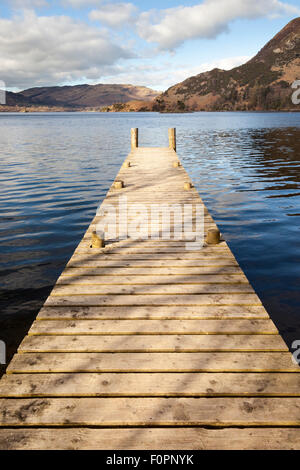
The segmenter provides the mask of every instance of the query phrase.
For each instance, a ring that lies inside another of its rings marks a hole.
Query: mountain
[[[25,106],[29,104],[30,104],[30,100],[27,98],[21,93],[15,93],[6,91],[6,105],[9,106]]]
[[[293,91],[291,85],[296,79],[300,79],[300,18],[296,18],[289,23],[259,51],[257,55],[246,63],[229,71],[215,69],[189,78],[178,84],[174,85],[154,100],[152,110],[162,112],[213,111],[242,110],[278,110],[299,109],[300,105],[293,105],[291,98]]]
[[[146,87],[129,85],[120,85],[116,84],[110,85],[103,84],[91,85],[83,84],[85,85],[46,87],[42,87],[32,88],[22,91],[21,95],[27,99],[29,103],[48,106],[61,106],[73,108],[96,107],[102,107],[111,105],[115,103],[125,103],[132,100],[147,101],[151,101],[160,94]]]

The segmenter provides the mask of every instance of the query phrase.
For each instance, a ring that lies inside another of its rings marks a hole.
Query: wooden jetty
[[[218,230],[176,154],[175,129],[169,131],[170,148],[139,148],[137,129],[132,129],[132,149],[100,208],[118,207],[120,195],[127,197],[128,206],[140,204],[149,207],[154,204],[195,204],[204,209],[204,231],[207,242],[197,250],[188,250],[185,239],[106,239],[103,248],[101,236],[96,229],[103,216],[96,215],[7,369],[0,382],[0,449],[300,449],[300,383],[299,366],[293,362],[291,354],[225,241],[218,238]],[[119,224],[123,237],[128,221],[122,219]],[[162,225],[151,220],[150,226],[160,230]],[[174,217],[171,232],[175,230]]]

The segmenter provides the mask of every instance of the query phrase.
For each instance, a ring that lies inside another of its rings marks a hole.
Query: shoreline
[[[111,114],[120,113],[124,114],[137,113],[144,113],[167,114],[183,114],[206,113],[295,113],[300,112],[300,105],[298,109],[282,109],[276,110],[272,109],[266,110],[214,110],[174,111],[170,111],[162,112],[164,111],[144,110],[121,110],[117,111],[113,110],[89,109],[60,108],[47,108],[43,107],[33,108],[27,108],[13,107],[5,106],[3,110],[0,104],[0,114],[5,113],[31,114],[36,113],[92,113]]]

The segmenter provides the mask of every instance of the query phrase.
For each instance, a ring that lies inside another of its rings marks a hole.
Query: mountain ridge
[[[164,112],[201,111],[256,110],[269,110],[292,109],[296,106],[291,101],[292,90],[291,85],[300,75],[300,18],[296,18],[290,22],[280,31],[251,59],[244,64],[229,70],[214,69],[210,71],[201,73],[171,87],[154,100],[153,110]]]
[[[27,98],[29,98],[32,103],[36,104],[60,106],[81,107],[99,107],[112,105],[114,103],[124,103],[132,100],[151,101],[160,93],[143,86],[136,86],[128,84],[98,84],[94,85],[82,84],[82,85],[47,87],[40,87],[32,88],[22,91],[21,94]]]
[[[28,111],[40,110],[42,108],[58,110],[83,110],[94,109],[99,110],[104,107],[113,105],[115,103],[126,103],[133,100],[140,102],[149,102],[159,95],[159,92],[143,86],[136,86],[129,84],[99,84],[93,85],[84,84],[80,85],[72,85],[45,87],[34,87],[16,93],[10,92],[6,92],[6,105],[0,108],[9,108],[26,107]]]

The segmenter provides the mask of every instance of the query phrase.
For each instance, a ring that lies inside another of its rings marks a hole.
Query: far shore
[[[47,107],[45,106],[29,107],[12,106],[0,105],[0,113],[21,113],[19,114],[28,113],[67,113],[114,113],[121,113],[144,112],[154,112],[162,114],[190,114],[196,112],[224,112],[253,113],[257,112],[261,113],[263,112],[267,113],[286,112],[299,112],[300,108],[286,109],[254,109],[244,110],[236,109],[216,110],[210,109],[204,110],[168,111],[165,112],[161,111],[156,111],[149,109],[132,110],[127,109],[119,110],[104,108],[80,108],[58,107]]]

